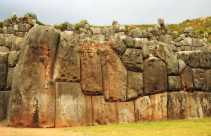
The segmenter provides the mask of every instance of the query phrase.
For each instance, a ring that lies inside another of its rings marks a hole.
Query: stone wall
[[[42,26],[36,25],[28,32],[21,43],[21,47],[14,51],[9,48],[8,52],[2,52],[0,58],[1,67],[0,87],[3,92],[0,92],[0,116],[2,113],[2,119],[8,116],[9,125],[16,127],[63,127],[104,124],[134,122],[146,120],[155,120],[180,119],[206,117],[211,116],[211,55],[210,46],[205,39],[199,39],[191,36],[191,32],[184,32],[184,34],[176,37],[162,25],[146,31],[135,28],[129,30],[126,26],[119,25],[116,21],[112,26],[106,27],[94,27],[85,22],[83,22],[65,31],[58,30],[51,26]],[[5,90],[11,90],[9,94]],[[8,99],[10,93],[10,98],[8,105]]]

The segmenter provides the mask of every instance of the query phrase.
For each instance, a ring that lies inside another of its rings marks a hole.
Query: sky
[[[36,14],[41,22],[52,24],[56,24],[68,21],[68,22],[73,23],[79,22],[80,20],[85,19],[92,24],[99,25],[106,25],[111,24],[113,20],[117,20],[121,24],[147,24],[156,23],[158,18],[164,18],[167,23],[177,23],[182,21],[188,19],[206,16],[211,16],[211,0],[0,0],[0,20],[3,20],[8,17],[15,13],[19,16],[21,16],[28,12],[32,12]]]

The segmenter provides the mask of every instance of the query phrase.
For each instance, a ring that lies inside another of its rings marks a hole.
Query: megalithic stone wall
[[[180,119],[206,117],[211,116],[211,55],[210,46],[199,39],[191,38],[191,42],[187,42],[190,36],[180,40],[176,39],[169,42],[168,38],[171,34],[165,33],[156,34],[154,30],[147,33],[140,33],[135,29],[127,32],[124,26],[119,25],[106,28],[98,27],[92,27],[85,23],[80,29],[62,32],[50,26],[42,26],[36,25],[22,38],[12,35],[4,34],[0,35],[0,91],[0,120],[8,117],[8,125],[16,127],[66,127],[118,123],[135,122],[145,120],[155,120]]]

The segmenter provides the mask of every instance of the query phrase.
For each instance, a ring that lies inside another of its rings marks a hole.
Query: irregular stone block
[[[11,90],[13,77],[14,69],[15,68],[8,68],[7,80],[7,84],[6,88],[7,90]]]
[[[125,52],[122,57],[122,61],[128,70],[140,72],[143,71],[143,61],[142,50],[140,49],[134,49],[128,48]]]
[[[9,67],[15,67],[16,63],[17,64],[19,56],[19,51],[11,51],[10,53],[9,51],[8,59],[8,63]]]
[[[211,52],[202,51],[196,50],[198,51],[181,51],[177,53],[179,58],[185,61],[186,64],[193,68],[207,68],[205,69],[211,68]]]
[[[102,56],[102,63],[103,79],[104,89],[104,93],[106,100],[111,101],[116,101],[120,100],[121,101],[125,101],[126,99],[127,81],[127,71],[121,61],[117,54],[108,46],[106,45],[104,45],[104,49],[101,50]]]
[[[206,79],[207,89],[206,90],[210,92],[211,92],[211,69],[210,69],[206,71]]]
[[[191,68],[190,67],[186,67],[181,74],[182,89],[187,90],[192,90],[193,88],[193,73]]]
[[[168,90],[173,91],[179,91],[181,88],[181,81],[179,76],[168,76]]]
[[[168,93],[168,102],[167,106],[168,112],[168,119],[184,119],[188,117],[188,101],[187,92],[172,92]]]
[[[7,68],[8,58],[8,54],[6,53],[0,53],[0,91],[5,89],[6,85],[7,75]]]
[[[93,124],[104,124],[117,123],[118,121],[117,110],[117,106],[115,102],[106,102],[104,98],[104,96],[92,96],[93,115]]]
[[[151,57],[144,61],[144,70],[143,74],[144,78],[144,94],[152,94],[167,91],[167,75],[166,66],[164,62],[163,62],[159,59],[155,57]]]
[[[154,55],[159,58],[165,62],[166,62],[167,66],[165,67],[167,67],[167,71],[168,75],[178,75],[179,71],[179,62],[177,58],[177,56],[173,51],[170,45],[162,43],[158,43],[157,49],[156,47],[154,50]]]
[[[0,121],[6,119],[7,118],[7,114],[9,99],[9,92],[7,91],[1,91],[0,94]]]
[[[101,45],[93,44],[89,44],[85,45],[81,45],[81,82],[82,91],[88,94],[103,94],[103,87],[102,83],[103,83],[102,79],[101,58],[99,53],[99,49]]]
[[[155,95],[139,97],[139,98],[135,100],[135,113],[136,121],[145,120],[158,120],[167,119],[167,93],[164,93],[160,94],[155,94]]]
[[[141,73],[136,72],[128,71],[128,78],[127,87],[128,85],[127,90],[127,100],[133,99],[138,97],[139,95],[143,95],[143,74]]]
[[[196,90],[204,90],[205,91],[207,87],[206,80],[205,70],[201,69],[193,69],[193,74],[194,88]]]
[[[134,102],[132,101],[130,102],[119,102],[117,103],[118,111],[118,117],[119,123],[123,123],[134,122],[135,120],[134,104]]]
[[[84,96],[80,87],[80,83],[61,82],[57,82],[56,85],[56,119],[55,126],[58,127],[64,127],[79,126],[87,124],[87,119],[88,119],[92,116],[87,116],[89,112],[90,113],[91,109],[89,109],[90,111],[87,110],[88,106],[87,105],[91,104],[91,98]]]
[[[53,78],[53,69],[56,53],[57,46],[59,39],[59,34],[53,27],[45,26],[41,26],[37,25],[31,29],[25,38],[23,52],[21,53],[19,61],[14,72],[12,88],[10,100],[9,113],[9,125],[13,126],[26,127],[54,127],[55,115],[55,92],[54,83],[52,82]]]
[[[54,80],[59,81],[71,81],[75,82],[76,81],[80,81],[80,63],[79,46],[78,37],[75,33],[74,35],[72,32],[65,31],[67,32],[62,32],[60,38],[60,42],[57,55],[55,66],[54,75]]]

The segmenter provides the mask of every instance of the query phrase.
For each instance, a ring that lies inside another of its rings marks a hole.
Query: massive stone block
[[[65,31],[67,32],[62,32],[60,38],[60,44],[59,44],[57,56],[55,66],[54,76],[54,80],[59,81],[80,81],[80,57],[79,48],[80,50],[79,44],[78,37],[75,33],[74,35],[72,32]]]
[[[81,82],[81,86],[83,91],[88,94],[102,94],[103,92],[102,70],[100,53],[99,52],[99,47],[100,49],[102,45],[92,43],[94,44],[85,44],[81,45]]]
[[[206,71],[206,82],[207,86],[206,90],[210,92],[211,92],[211,69],[210,69]]]
[[[134,99],[138,97],[139,95],[143,95],[143,74],[141,73],[136,72],[128,71],[128,75],[127,90],[127,100]]]
[[[188,92],[172,92],[168,94],[168,118],[171,119],[181,119],[192,118],[207,117],[211,115],[211,95],[210,93],[200,92],[192,92],[194,93]]]
[[[9,99],[9,92],[7,91],[1,91],[0,94],[0,121],[6,119],[7,118],[7,114]]]
[[[128,102],[119,102],[117,103],[118,111],[118,119],[119,123],[123,123],[134,122],[135,120],[135,115],[134,102],[132,101]]]
[[[182,87],[184,90],[188,90],[188,91],[192,90],[194,86],[193,85],[193,72],[191,68],[189,67],[187,67],[182,71],[181,76]]]
[[[168,119],[184,119],[188,117],[188,101],[187,92],[170,92],[172,93],[168,93],[168,102],[167,106],[168,112]]]
[[[93,115],[93,124],[104,124],[117,123],[118,121],[117,110],[117,106],[116,102],[106,102],[103,96],[92,96]]]
[[[146,95],[162,92],[167,91],[167,72],[165,63],[159,59],[155,57],[151,57],[144,61],[144,70],[143,74],[144,78],[144,94],[148,94]]]
[[[135,100],[135,116],[137,121],[146,120],[158,120],[167,119],[167,93],[160,93],[162,94],[157,94],[149,96],[144,96],[139,98]]]
[[[121,61],[117,54],[108,46],[106,45],[105,44],[103,49],[101,49],[102,61],[103,80],[104,89],[104,93],[106,100],[111,101],[125,101],[126,99],[127,81],[127,71]]]
[[[179,58],[185,61],[186,64],[193,68],[207,68],[205,69],[211,68],[211,52],[202,51],[196,50],[198,51],[181,51],[177,53]]]
[[[193,75],[194,89],[197,90],[206,90],[207,86],[205,71],[206,70],[200,69],[193,69]]]
[[[54,28],[46,26],[34,26],[30,31],[25,38],[25,42],[24,48],[20,56],[20,59],[18,63],[14,72],[14,75],[10,100],[9,111],[9,125],[13,126],[28,127],[54,127],[55,113],[55,92],[54,83],[52,82],[53,78],[53,67],[55,59],[56,52],[59,39],[59,34]]]
[[[0,91],[5,89],[6,85],[7,75],[7,68],[8,58],[8,54],[6,53],[0,53]]]
[[[179,91],[181,88],[181,80],[179,76],[168,76],[168,90],[171,91]]]
[[[122,57],[122,60],[124,64],[128,70],[140,72],[143,71],[143,59],[142,50],[140,49],[134,49],[128,48],[125,52]]]
[[[86,121],[89,119],[89,121],[91,120],[91,116],[88,116],[91,111],[91,109],[86,109],[90,107],[91,102],[91,98],[83,94],[81,89],[80,87],[80,83],[61,82],[57,82],[56,85],[56,117],[55,126],[58,127],[62,127],[79,126],[84,125],[88,123],[90,123]]]

